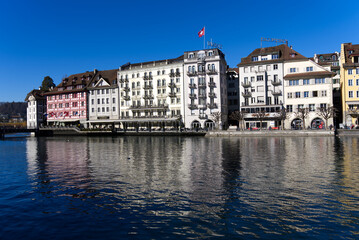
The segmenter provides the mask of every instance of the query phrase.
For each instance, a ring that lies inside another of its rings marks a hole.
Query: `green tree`
[[[52,78],[48,76],[44,77],[44,78],[42,82],[42,85],[40,86],[40,90],[45,91],[49,91],[51,87],[55,87],[56,85],[54,83]]]

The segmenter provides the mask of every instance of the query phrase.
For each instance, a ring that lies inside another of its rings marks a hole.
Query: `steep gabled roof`
[[[118,69],[112,69],[114,70],[110,70],[98,71],[95,76],[89,83],[88,85],[88,89],[92,89],[97,88],[99,87],[95,86],[98,82],[102,79],[107,82],[109,86],[106,87],[112,87],[117,86],[117,75]]]
[[[44,99],[44,94],[45,92],[41,90],[35,89],[31,91],[27,94],[27,95],[25,99],[25,101],[29,101],[27,100],[31,97],[29,96],[34,96],[35,98],[35,99],[39,100]]]

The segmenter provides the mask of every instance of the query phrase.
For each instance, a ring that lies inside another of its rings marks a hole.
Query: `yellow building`
[[[340,81],[342,98],[343,120],[343,124],[349,126],[358,125],[359,107],[359,44],[353,46],[352,43],[344,43],[341,45],[340,66]]]

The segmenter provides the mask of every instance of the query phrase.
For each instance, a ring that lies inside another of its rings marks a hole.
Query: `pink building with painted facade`
[[[47,119],[48,125],[57,125],[61,126],[68,125],[76,125],[81,124],[86,126],[86,122],[88,118],[87,101],[87,93],[86,88],[89,83],[92,79],[96,73],[90,72],[75,74],[63,79],[62,82],[51,91],[45,94],[47,98]]]

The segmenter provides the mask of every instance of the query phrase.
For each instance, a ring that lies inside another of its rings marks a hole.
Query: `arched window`
[[[212,69],[210,70],[215,71],[215,66],[216,65],[212,64]]]
[[[188,66],[188,72],[191,72],[191,66]]]

